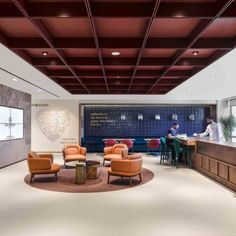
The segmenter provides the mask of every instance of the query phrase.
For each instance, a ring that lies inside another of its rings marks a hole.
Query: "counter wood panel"
[[[236,147],[234,146],[230,146],[223,143],[218,143],[203,141],[197,141],[197,153],[210,157],[217,160],[231,164],[236,166]]]
[[[194,168],[228,187],[236,191],[236,146],[224,143],[217,143],[197,140],[196,147],[195,157],[193,161]]]

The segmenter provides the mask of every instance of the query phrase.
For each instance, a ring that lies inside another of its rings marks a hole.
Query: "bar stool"
[[[160,140],[160,164],[166,160],[167,161],[169,159],[171,151],[171,149],[167,146],[166,139],[165,137],[161,137]]]
[[[192,150],[188,150],[190,149],[180,147],[180,143],[178,139],[173,139],[173,143],[175,152],[175,164],[177,169],[178,167],[179,161],[179,157],[182,152],[182,155],[186,157],[187,164],[191,169],[192,165],[192,164],[190,152]]]

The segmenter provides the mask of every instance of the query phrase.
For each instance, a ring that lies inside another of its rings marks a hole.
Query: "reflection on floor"
[[[117,191],[101,193],[64,193],[47,191],[33,188],[24,183],[24,178],[27,173],[27,165],[25,161],[19,163],[0,170],[0,185],[1,191],[0,198],[1,202],[0,207],[0,227],[2,236],[26,236],[31,235],[36,236],[57,235],[80,236],[89,235],[104,236],[108,235],[119,236],[133,235],[138,236],[176,235],[197,236],[201,235],[222,236],[236,236],[236,201],[234,193],[193,170],[184,167],[177,169],[169,165],[159,165],[159,156],[144,155],[144,167],[154,172],[155,176],[153,180],[144,185]],[[89,154],[89,158],[101,160],[102,154]],[[58,154],[54,161],[62,165],[62,157]]]

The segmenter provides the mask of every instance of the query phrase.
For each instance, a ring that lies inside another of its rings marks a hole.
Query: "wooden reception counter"
[[[195,154],[193,159],[193,167],[197,170],[207,175],[215,180],[236,191],[236,143],[217,142],[207,141],[197,139],[196,141]]]

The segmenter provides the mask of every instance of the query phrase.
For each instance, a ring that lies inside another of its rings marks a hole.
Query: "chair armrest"
[[[128,148],[124,148],[122,151],[122,159],[128,159],[128,155],[129,157],[128,152]]]
[[[44,154],[39,154],[37,155],[41,158],[49,158],[51,161],[52,164],[54,159],[53,154],[47,153]]]
[[[86,156],[87,152],[87,148],[83,147],[80,147],[80,154]]]
[[[62,151],[63,159],[65,159],[66,154],[65,153],[65,149],[63,147]]]
[[[131,162],[130,160],[114,159],[111,162],[111,169],[112,171],[123,172],[127,172],[127,173],[131,172]]]
[[[130,160],[138,159],[142,158],[142,154],[140,153],[134,153],[136,154],[127,155],[127,159]]]
[[[51,169],[51,165],[52,163],[50,158],[28,158],[27,160],[29,168],[29,170],[49,170]]]
[[[105,147],[104,150],[104,155],[111,154],[112,152],[113,147]]]

